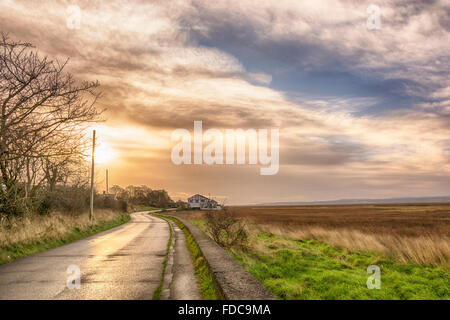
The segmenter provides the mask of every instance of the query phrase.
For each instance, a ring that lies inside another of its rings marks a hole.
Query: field
[[[265,207],[237,207],[232,209],[236,215],[249,221],[261,224],[296,227],[300,226],[348,229],[354,229],[376,233],[386,233],[407,236],[421,236],[425,234],[436,233],[440,235],[450,236],[450,203],[442,204],[417,204],[361,205],[307,206]]]
[[[245,221],[250,237],[248,249],[231,249],[230,253],[273,293],[282,299],[450,299],[450,203],[437,204],[342,205],[330,206],[240,207],[230,208],[239,219]],[[369,265],[377,265],[381,270],[381,289],[368,290],[366,283],[368,278],[367,269]],[[205,230],[204,212],[187,211],[180,213]]]

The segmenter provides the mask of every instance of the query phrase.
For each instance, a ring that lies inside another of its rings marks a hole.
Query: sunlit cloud
[[[448,190],[449,163],[450,97],[448,78],[450,65],[449,8],[445,1],[428,2],[381,1],[382,25],[381,30],[367,31],[366,24],[368,2],[352,1],[239,1],[239,5],[231,5],[229,1],[84,1],[77,2],[82,12],[80,30],[69,30],[66,25],[66,8],[72,1],[47,1],[34,5],[24,0],[10,1],[0,0],[0,29],[9,33],[12,38],[33,43],[41,54],[62,60],[70,57],[69,70],[80,80],[100,80],[103,96],[98,107],[106,109],[104,122],[96,127],[106,163],[116,184],[146,184],[155,188],[166,188],[173,196],[182,198],[193,193],[208,193],[234,203],[343,198],[359,197],[439,195]],[[254,167],[177,167],[170,161],[171,133],[176,127],[192,130],[193,120],[202,120],[206,128],[280,128],[280,172],[276,176],[261,178]]]

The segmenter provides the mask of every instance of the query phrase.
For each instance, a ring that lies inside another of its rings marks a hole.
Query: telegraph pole
[[[108,169],[106,169],[106,194],[109,194],[109,191],[108,188],[109,190],[108,185]]]
[[[93,204],[94,200],[94,162],[95,142],[95,138],[96,132],[97,131],[93,130],[93,136],[92,155],[91,175],[91,185],[90,204],[90,211],[89,216],[90,220],[93,220],[94,218],[94,214],[93,210],[94,206]]]

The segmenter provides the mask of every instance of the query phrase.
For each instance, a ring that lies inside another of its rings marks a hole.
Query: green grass
[[[377,253],[369,252],[353,252],[311,239],[301,241],[263,233],[251,234],[252,240],[250,247],[245,250],[234,250],[228,251],[238,262],[268,288],[271,293],[281,299],[293,300],[298,299],[346,299],[350,300],[359,299],[374,299],[396,300],[419,299],[450,299],[450,270],[444,266],[427,266],[411,263],[401,263]],[[371,265],[377,265],[381,271],[381,289],[367,289],[366,282],[369,276],[366,268]],[[189,221],[205,231],[205,220],[191,220]]]
[[[190,222],[198,227],[206,233],[206,222],[205,220],[195,219],[196,220],[192,219],[189,219],[189,223]]]
[[[12,261],[16,259],[53,248],[79,240],[86,237],[91,236],[109,229],[116,227],[129,221],[131,216],[123,214],[117,217],[117,219],[102,222],[94,226],[91,226],[83,229],[75,228],[70,229],[62,238],[44,238],[39,241],[20,243],[5,247],[0,248],[0,264],[4,264]]]
[[[181,221],[173,217],[163,216],[164,218],[172,220],[184,233],[186,238],[186,243],[191,255],[194,264],[194,268],[197,279],[200,287],[200,291],[203,299],[208,300],[216,300],[220,299],[220,298],[216,290],[212,276],[206,261],[203,256],[194,238]]]
[[[162,219],[166,221],[168,224],[170,232],[169,239],[167,246],[165,258],[163,262],[162,272],[160,282],[153,295],[152,299],[155,300],[160,300],[162,291],[162,288],[164,283],[165,271],[167,266],[169,255],[170,250],[172,242],[173,232],[172,227],[165,217],[159,215],[155,215]]]
[[[253,236],[260,249],[236,250],[230,253],[238,261],[276,296],[281,299],[409,299],[450,299],[450,269],[443,267],[436,267],[407,263],[400,263],[378,254],[369,252],[352,252],[313,240],[299,241],[266,234],[260,233]],[[377,265],[381,270],[381,289],[367,289],[366,282],[369,276],[366,272],[369,265]]]
[[[137,210],[137,212],[147,211],[158,210],[159,210],[163,208],[157,208],[157,207],[141,205],[136,205],[138,206],[135,206]]]

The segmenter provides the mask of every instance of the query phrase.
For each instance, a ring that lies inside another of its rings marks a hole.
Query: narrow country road
[[[131,215],[131,221],[117,228],[56,248],[40,253],[0,266],[0,299],[152,299],[154,291],[160,283],[162,270],[170,234],[170,228],[166,221],[149,215],[145,213],[136,213]],[[67,285],[68,280],[72,273],[67,271],[69,266],[76,266],[81,272],[81,283],[79,289],[69,289]]]

